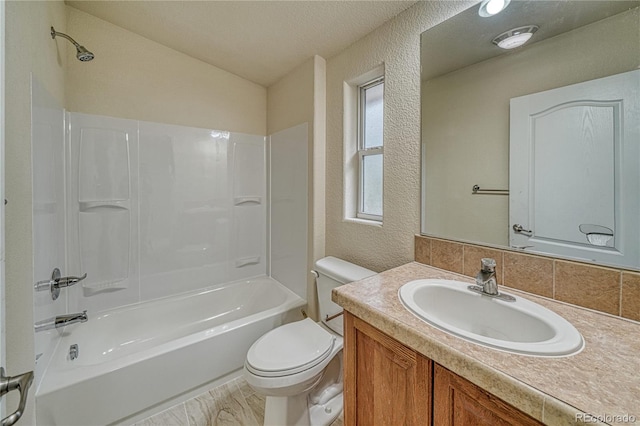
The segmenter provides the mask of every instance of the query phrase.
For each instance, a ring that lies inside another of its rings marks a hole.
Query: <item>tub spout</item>
[[[77,313],[58,316],[54,318],[42,321],[37,322],[35,325],[35,330],[36,332],[48,330],[56,328],[60,328],[68,325],[80,322],[84,322],[88,321],[87,311],[86,310],[81,313]]]

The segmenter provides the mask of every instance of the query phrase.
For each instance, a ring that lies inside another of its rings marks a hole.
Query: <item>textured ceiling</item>
[[[301,1],[154,1],[75,1],[68,0],[66,4],[188,55],[267,87],[277,81],[288,72],[315,54],[328,58],[336,54],[416,2],[412,1]]]

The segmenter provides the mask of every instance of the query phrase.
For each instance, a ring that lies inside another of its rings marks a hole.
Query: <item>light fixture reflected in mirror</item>
[[[478,12],[480,16],[484,17],[488,17],[493,16],[499,13],[505,9],[509,4],[511,0],[483,0],[481,4]]]
[[[539,27],[535,25],[530,25],[512,29],[500,34],[493,39],[492,42],[502,49],[512,49],[521,46],[527,42],[533,35],[537,31]]]

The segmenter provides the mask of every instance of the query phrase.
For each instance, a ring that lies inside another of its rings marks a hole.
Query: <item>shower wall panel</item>
[[[265,273],[265,214],[264,137],[219,131],[140,122],[140,171],[141,299],[146,300]],[[258,206],[252,210],[258,214],[248,216],[235,208],[237,196],[253,199],[246,204]],[[253,258],[249,265],[237,266],[238,259]],[[251,233],[238,242],[237,229]]]
[[[140,122],[140,180],[141,281],[141,296],[143,300],[207,286],[209,277],[226,276],[227,256],[225,252],[228,231],[217,226],[218,222],[226,223],[230,221],[230,207],[225,201],[228,196],[227,161],[227,142],[220,138],[214,138],[209,130]]]
[[[230,279],[234,280],[266,273],[266,191],[265,138],[235,133],[230,136],[232,151],[231,159],[233,166],[233,189],[232,196],[233,210],[232,217],[231,254],[233,261],[230,269],[231,273]]]
[[[67,151],[69,168],[67,204],[68,212],[69,267],[76,275],[87,273],[87,278],[76,286],[69,288],[69,309],[73,312],[86,309],[91,313],[106,307],[118,306],[136,302],[139,296],[137,215],[138,211],[138,126],[136,121],[74,113],[69,113],[70,126]],[[90,296],[101,294],[99,298]]]
[[[71,114],[69,153],[69,195],[70,263],[75,262],[89,275],[84,286],[74,289],[71,306],[92,312],[175,294],[266,273],[266,205],[265,138],[261,136],[78,114]]]
[[[66,246],[65,241],[64,172],[64,109],[44,88],[38,81],[32,78],[32,171],[33,193],[33,276],[36,281],[45,281],[50,279],[54,268],[59,268],[65,276],[71,272],[66,268],[65,259]],[[37,333],[35,337],[36,364],[34,389],[38,387],[44,371],[60,335],[56,329]],[[51,293],[46,291],[34,292],[34,322],[42,321],[65,313],[67,308],[66,299],[64,293],[56,301],[52,300]]]
[[[303,298],[307,299],[307,282],[308,212],[309,199],[308,182],[308,125],[306,123],[278,132],[270,136],[270,171],[271,201],[270,230],[271,276]]]

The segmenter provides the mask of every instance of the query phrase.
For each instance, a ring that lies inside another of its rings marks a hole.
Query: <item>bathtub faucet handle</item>
[[[58,288],[71,286],[83,280],[87,277],[87,273],[86,273],[80,277],[73,276],[63,277],[58,280],[54,285],[58,287]]]
[[[83,276],[79,277],[74,276],[62,277],[59,269],[55,267],[50,278],[51,279],[37,282],[34,287],[36,291],[49,290],[51,294],[52,300],[56,300],[59,296],[60,292],[60,288],[68,287],[73,285],[83,280],[87,277],[86,272]]]

